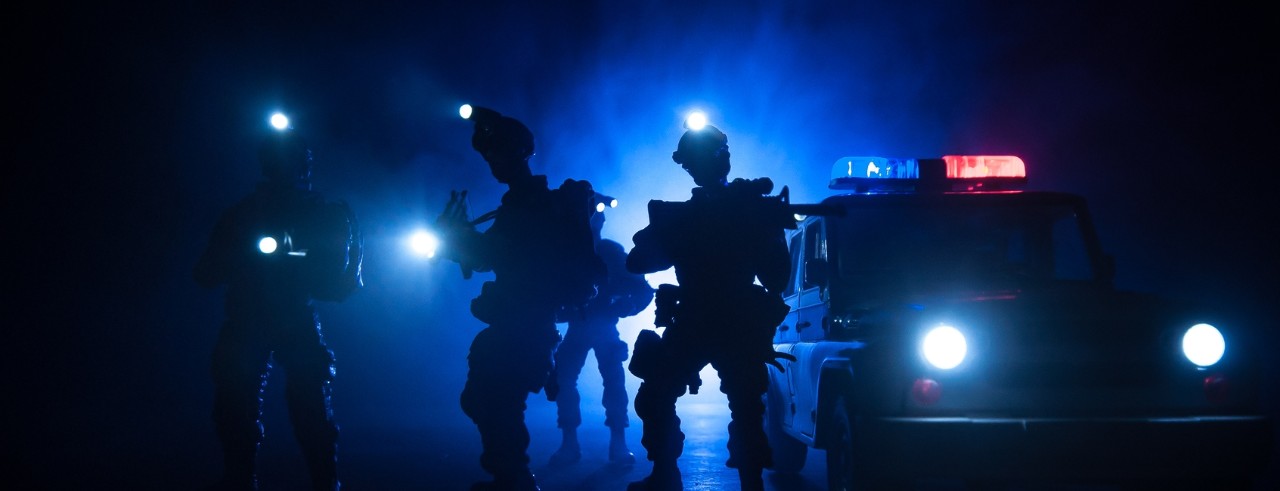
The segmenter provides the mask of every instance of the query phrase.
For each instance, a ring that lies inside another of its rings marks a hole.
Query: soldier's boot
[[[250,447],[242,449],[229,449],[224,452],[224,470],[222,478],[209,489],[212,491],[255,491],[259,490],[256,472],[256,444]]]
[[[667,461],[655,461],[651,474],[642,480],[633,482],[628,485],[627,491],[682,491],[683,487],[681,474],[674,460]]]
[[[340,491],[341,485],[338,478],[337,465],[337,447],[333,440],[315,441],[306,439],[299,442],[304,445],[304,455],[311,479],[313,491]]]
[[[331,460],[314,463],[311,470],[312,486],[313,491],[340,491],[341,485],[337,477],[336,468],[336,462]]]
[[[561,467],[571,465],[578,462],[581,458],[581,452],[579,442],[577,437],[576,428],[562,428],[563,437],[561,447],[551,456],[549,464],[554,467]]]
[[[497,475],[492,481],[477,482],[471,486],[470,491],[540,491],[540,487],[537,485],[535,477],[528,469],[523,471]]]
[[[618,427],[616,428],[611,428],[611,433],[608,456],[610,461],[614,463],[625,464],[633,464],[635,461],[635,455],[627,448],[625,433],[625,427]]]
[[[764,487],[761,468],[739,468],[738,472],[740,480],[740,487],[742,491],[764,491]]]

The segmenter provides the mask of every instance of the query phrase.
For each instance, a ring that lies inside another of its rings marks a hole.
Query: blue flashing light
[[[860,156],[842,157],[836,161],[831,170],[830,189],[852,190],[860,193],[883,192],[970,192],[1016,190],[1026,182],[1025,164],[1017,156],[966,156],[948,155],[940,158],[893,158]]]

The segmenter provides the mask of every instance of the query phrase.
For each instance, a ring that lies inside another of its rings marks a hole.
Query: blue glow
[[[946,370],[956,367],[964,360],[967,350],[967,344],[964,336],[957,328],[947,325],[941,325],[931,330],[924,338],[921,347],[923,355],[930,364],[938,368]]]
[[[438,250],[440,243],[438,238],[433,234],[425,230],[418,230],[409,237],[408,242],[411,251],[420,256],[429,258],[433,258]]]
[[[917,159],[893,159],[881,157],[859,156],[851,156],[838,159],[832,167],[830,179],[833,183],[842,180],[854,178],[877,179],[919,179],[919,165]]]
[[[468,104],[463,104],[459,109],[460,116],[464,119],[469,119],[472,114],[473,110],[472,106]]]
[[[1216,364],[1223,356],[1225,352],[1225,340],[1220,331],[1212,325],[1201,323],[1193,326],[1187,330],[1182,339],[1182,350],[1187,359],[1196,365],[1202,367],[1206,367]]]
[[[261,252],[265,254],[269,254],[273,253],[277,250],[278,246],[277,240],[272,237],[268,236],[260,239],[258,243],[258,247]]]
[[[290,122],[287,116],[282,113],[276,112],[268,119],[272,127],[278,130],[284,130],[290,128]]]
[[[701,111],[692,111],[686,118],[685,123],[685,127],[691,130],[697,131],[703,129],[708,123],[707,117],[705,113]]]

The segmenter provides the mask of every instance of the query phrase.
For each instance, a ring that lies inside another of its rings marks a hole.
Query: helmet
[[[292,130],[284,130],[267,136],[259,147],[259,158],[263,176],[271,181],[290,184],[304,184],[309,182],[312,169],[312,153],[304,140]]]
[[[718,157],[722,153],[727,152],[727,136],[716,127],[708,125],[698,130],[691,129],[686,131],[679,141],[677,149],[672,155],[674,161],[686,166],[699,157],[708,158]]]
[[[487,158],[493,154],[511,158],[526,159],[534,155],[534,144],[533,135],[527,127],[516,119],[505,116],[484,120],[477,120],[472,138],[473,148]]]
[[[672,155],[672,159],[694,175],[696,182],[704,178],[713,180],[725,178],[729,171],[729,155],[726,135],[714,126],[708,125],[698,130],[691,129],[686,131],[679,141],[677,149]]]

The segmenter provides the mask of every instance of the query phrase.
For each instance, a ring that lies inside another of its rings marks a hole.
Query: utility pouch
[[[651,329],[643,329],[639,333],[634,344],[631,360],[628,368],[631,373],[642,380],[652,378],[656,373],[661,362],[662,339],[656,331]]]

